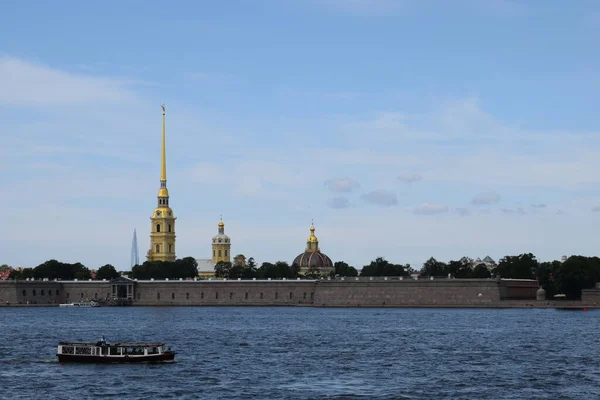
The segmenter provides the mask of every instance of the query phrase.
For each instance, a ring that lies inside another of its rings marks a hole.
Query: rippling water
[[[78,399],[96,397],[132,398],[233,399],[518,399],[600,399],[600,311],[559,311],[551,309],[485,310],[457,309],[331,309],[309,308],[219,308],[199,307],[173,308],[0,308],[0,398]],[[56,363],[56,343],[61,340],[96,340],[103,334],[111,341],[163,340],[177,352],[176,363],[161,365],[81,365]]]

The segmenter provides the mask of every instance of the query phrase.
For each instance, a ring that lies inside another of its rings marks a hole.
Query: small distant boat
[[[166,347],[164,343],[123,343],[107,344],[100,341],[95,343],[75,342],[59,342],[57,350],[58,361],[62,363],[165,363],[174,361],[175,353]]]
[[[59,304],[59,307],[80,307],[84,308],[89,307],[101,307],[101,305],[99,302],[91,301],[83,301],[81,302],[76,302]]]

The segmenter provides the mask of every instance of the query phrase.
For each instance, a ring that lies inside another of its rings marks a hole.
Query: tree
[[[463,257],[459,260],[452,260],[448,262],[447,269],[448,273],[455,278],[460,279],[467,279],[473,277],[473,270],[472,266],[473,260],[468,257]]]
[[[358,276],[358,271],[353,267],[342,261],[339,261],[334,263],[335,275],[343,277],[354,277]]]
[[[503,278],[524,279],[533,279],[536,275],[539,264],[535,256],[530,253],[522,254],[518,256],[506,256],[501,259],[498,265],[494,270],[495,274]]]
[[[227,262],[221,261],[216,264],[214,268],[216,277],[227,278],[229,278],[230,271],[232,267],[232,262]]]
[[[438,261],[432,257],[426,261],[422,266],[420,276],[446,276],[447,274],[448,266],[443,262]]]
[[[551,262],[544,262],[540,263],[537,272],[537,278],[539,283],[544,289],[546,293],[546,298],[550,299],[556,294],[558,294],[558,289],[555,278],[557,277],[559,269],[562,264],[559,260],[555,260]]]
[[[109,264],[107,264],[99,268],[96,274],[96,279],[100,280],[104,279],[109,280],[115,278],[119,276],[119,274],[116,270],[115,267]]]
[[[409,266],[405,266],[400,264],[393,264],[389,262],[382,257],[378,257],[368,265],[364,266],[361,272],[360,276],[408,276],[408,270]]]
[[[568,299],[579,299],[581,296],[581,290],[594,287],[596,283],[600,281],[600,259],[597,257],[571,256],[563,263],[558,267],[557,274],[557,285],[560,291],[566,295]]]
[[[484,263],[479,263],[481,264],[477,264],[473,270],[472,276],[473,278],[477,278],[486,279],[491,277],[491,274],[487,267],[488,266]]]

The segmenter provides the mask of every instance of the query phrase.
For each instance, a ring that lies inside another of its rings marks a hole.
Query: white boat
[[[101,307],[100,303],[93,301],[83,301],[81,302],[75,302],[69,303],[59,304],[59,307],[78,307],[82,308],[93,307]]]

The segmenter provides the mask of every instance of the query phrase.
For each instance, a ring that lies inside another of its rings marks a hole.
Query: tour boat
[[[108,344],[102,341],[96,342],[59,342],[57,352],[58,361],[62,363],[158,363],[173,362],[175,354],[170,348],[166,348],[164,343],[120,343]]]
[[[59,304],[59,307],[79,307],[83,308],[92,307],[101,307],[101,303],[93,301],[84,302],[86,301],[67,303]]]

